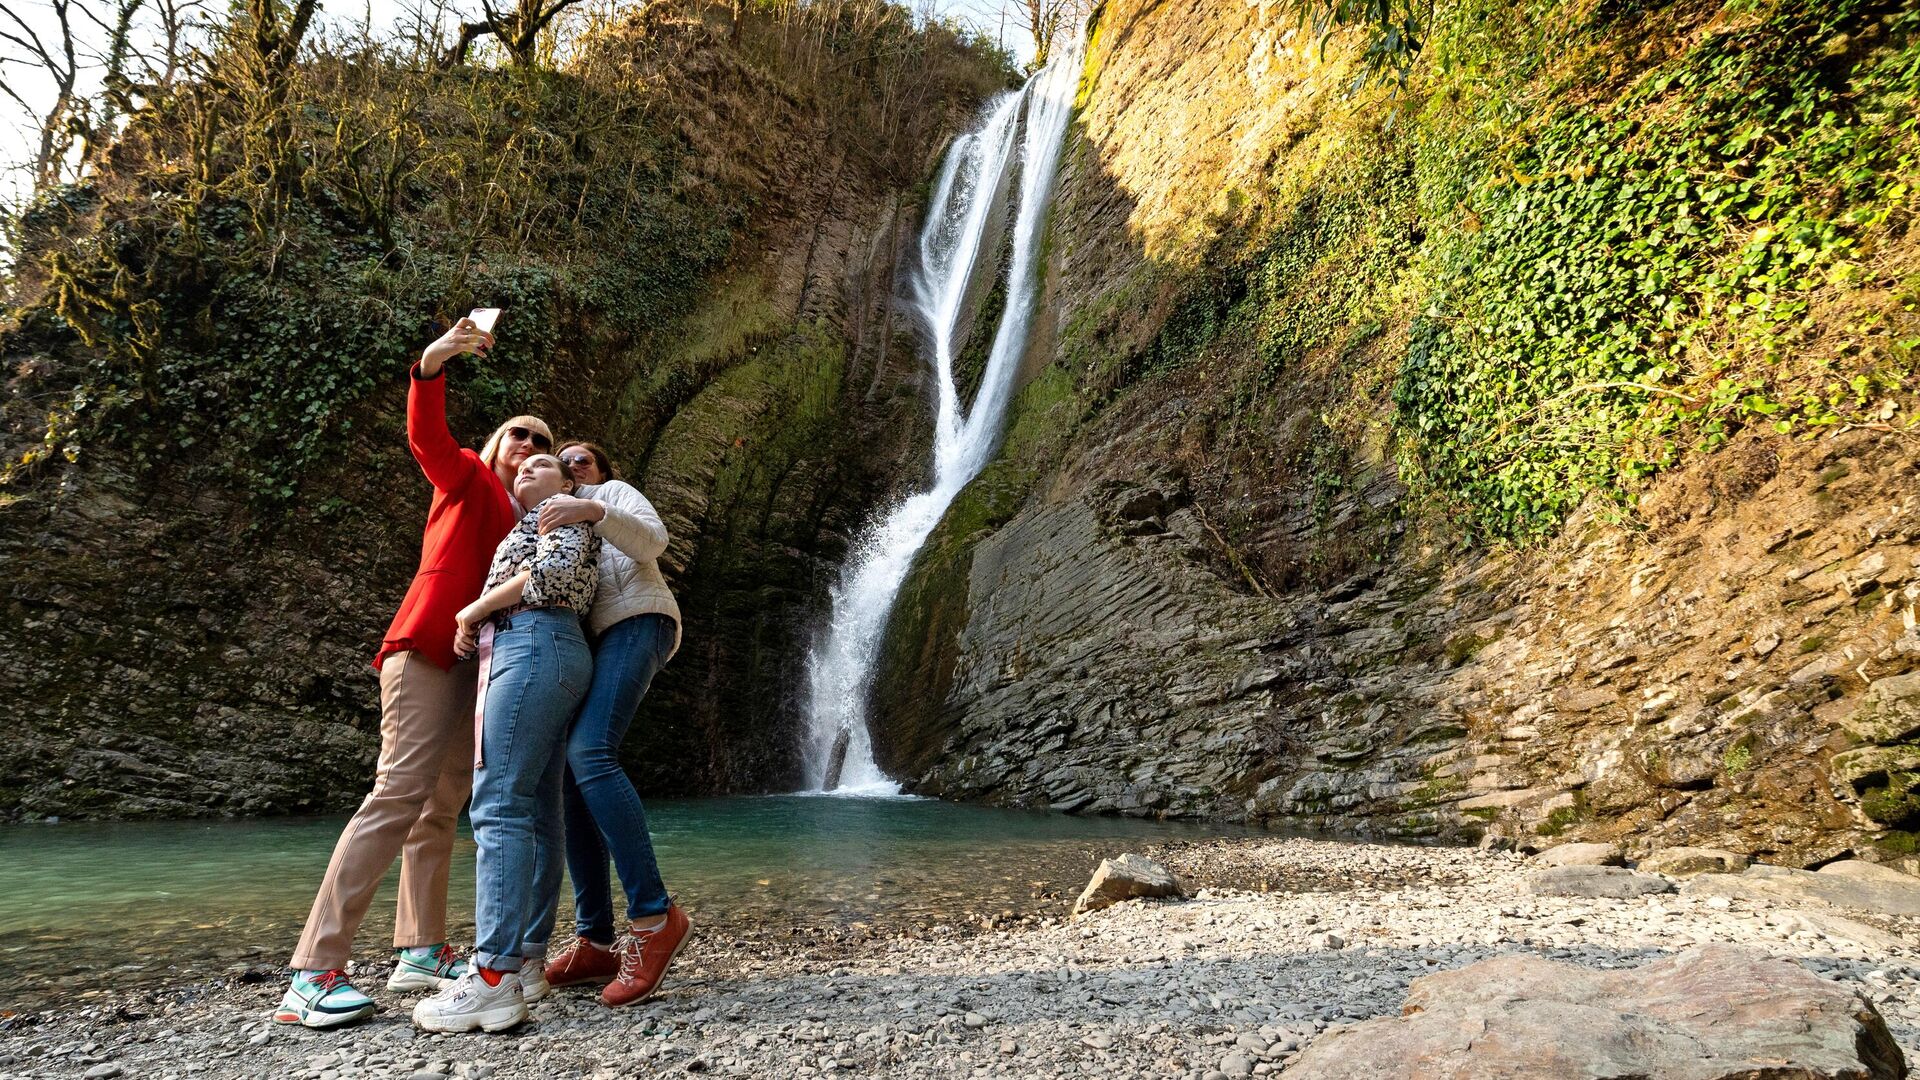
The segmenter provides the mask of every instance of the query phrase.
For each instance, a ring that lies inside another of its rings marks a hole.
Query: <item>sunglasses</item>
[[[542,433],[523,426],[515,426],[508,428],[507,433],[512,438],[523,441],[529,441],[539,452],[546,452],[550,450],[552,445],[550,437]]]
[[[595,460],[589,455],[581,454],[563,456],[559,460],[568,467],[572,467],[593,464]]]

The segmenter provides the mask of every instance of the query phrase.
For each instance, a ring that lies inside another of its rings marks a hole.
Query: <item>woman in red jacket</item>
[[[516,472],[529,454],[551,451],[551,431],[538,417],[518,416],[498,428],[478,453],[460,446],[447,427],[443,364],[457,355],[489,349],[492,336],[465,319],[425,349],[412,371],[408,403],[408,439],[413,455],[434,487],[418,571],[373,660],[381,681],[381,747],[373,789],[344,829],[290,964],[295,974],[275,1019],[322,1029],[370,1016],[375,1002],[351,986],[344,972],[356,933],[378,884],[398,856],[402,862],[394,941],[398,959],[390,990],[439,989],[464,973],[446,942],[446,896],[455,821],[470,789],[476,678],[474,662],[455,659],[455,613],[481,592],[495,548],[520,516],[509,491]]]

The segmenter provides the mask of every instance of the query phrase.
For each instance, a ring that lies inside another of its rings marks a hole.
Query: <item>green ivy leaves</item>
[[[1476,229],[1456,235],[1435,257],[1429,313],[1415,322],[1395,390],[1408,475],[1460,507],[1477,533],[1520,541],[1548,533],[1591,492],[1630,502],[1636,482],[1674,464],[1685,450],[1711,452],[1746,424],[1765,421],[1781,432],[1831,425],[1906,380],[1902,372],[1857,372],[1825,388],[1795,387],[1806,366],[1735,376],[1717,373],[1746,354],[1779,357],[1780,337],[1804,325],[1814,290],[1849,281],[1863,239],[1906,200],[1914,150],[1913,104],[1920,92],[1919,18],[1907,11],[1892,25],[1887,46],[1848,64],[1835,64],[1831,40],[1878,17],[1866,3],[1820,4],[1798,1],[1773,5],[1765,21],[1709,35],[1678,61],[1651,73],[1609,109],[1563,107],[1468,187]]]

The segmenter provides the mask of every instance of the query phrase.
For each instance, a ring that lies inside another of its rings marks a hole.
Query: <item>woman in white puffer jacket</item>
[[[591,521],[602,543],[598,587],[588,621],[594,652],[594,678],[570,729],[564,811],[566,859],[576,898],[576,935],[571,945],[546,963],[546,981],[553,987],[589,982],[606,983],[600,999],[609,1006],[632,1004],[651,995],[690,932],[690,922],[669,897],[659,872],[641,799],[618,760],[618,750],[651,680],[677,649],[680,637],[680,611],[656,563],[669,542],[666,527],[643,493],[614,477],[606,454],[590,442],[563,445],[558,456],[582,485],[576,498],[542,513],[541,531],[575,521]],[[626,931],[616,936],[608,863],[610,854],[627,897]]]

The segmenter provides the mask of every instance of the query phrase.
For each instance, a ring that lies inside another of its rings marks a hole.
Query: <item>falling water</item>
[[[871,675],[894,601],[916,554],[955,497],[987,464],[997,442],[1034,309],[1040,241],[1080,65],[1078,47],[1065,49],[1021,90],[989,103],[979,128],[957,140],[943,165],[919,244],[919,262],[911,282],[910,303],[924,324],[938,385],[932,488],[903,500],[860,538],[833,594],[831,619],[809,662],[810,730],[805,766],[811,788],[848,794],[895,795],[900,789],[874,763],[865,716]],[[991,239],[1016,153],[1020,165],[1006,303],[972,407],[962,410],[953,366],[968,295]]]

